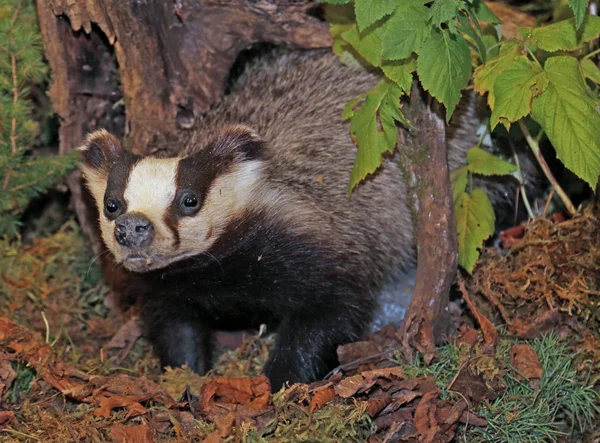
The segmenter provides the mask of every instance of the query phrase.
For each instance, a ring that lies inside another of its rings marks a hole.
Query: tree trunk
[[[440,106],[432,106],[430,97],[424,98],[418,87],[413,87],[410,99],[410,104],[405,115],[418,130],[400,131],[400,149],[410,205],[413,209],[415,238],[417,249],[417,274],[412,299],[401,329],[402,350],[405,357],[411,361],[415,349],[422,353],[427,363],[437,356],[435,345],[449,328],[448,308],[450,287],[455,276],[458,261],[456,228],[447,158],[446,127],[443,119],[436,111],[440,111]]]
[[[237,0],[226,1],[214,0],[151,0],[146,2],[117,0],[38,0],[38,13],[47,56],[54,76],[50,93],[54,109],[61,118],[60,153],[65,154],[80,144],[87,132],[103,127],[120,136],[127,135],[127,147],[137,154],[173,153],[173,141],[179,128],[188,126],[222,96],[231,67],[240,52],[255,43],[266,42],[296,48],[328,47],[331,43],[326,23],[309,14],[315,7],[315,1]],[[79,175],[75,173],[68,179],[80,223],[89,238],[95,239],[94,250],[98,255],[103,249],[95,232],[97,214],[90,213],[89,196],[82,187]],[[126,118],[118,115],[114,105],[125,102]]]

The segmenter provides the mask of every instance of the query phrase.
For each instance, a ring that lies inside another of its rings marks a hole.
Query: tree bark
[[[402,325],[400,334],[403,354],[410,362],[414,355],[414,350],[421,352],[427,364],[437,356],[435,345],[448,330],[449,326],[448,304],[450,288],[456,273],[458,260],[456,227],[447,159],[446,126],[443,119],[436,111],[440,111],[440,106],[432,106],[430,97],[425,98],[417,87],[413,87],[410,99],[410,104],[405,115],[418,130],[400,131],[400,150],[409,200],[414,216],[415,239],[417,248],[417,272],[414,290],[410,305]]]
[[[50,94],[54,109],[61,119],[60,138],[60,153],[65,154],[79,145],[87,132],[103,127],[120,136],[127,135],[127,147],[137,154],[175,153],[176,147],[172,142],[179,128],[192,125],[196,117],[204,112],[222,96],[231,67],[241,51],[258,42],[266,42],[296,48],[330,47],[331,41],[326,23],[309,14],[316,2],[309,0],[260,1],[244,0],[150,0],[146,1],[102,0],[38,0],[37,7],[43,39],[53,78]],[[100,254],[102,246],[96,234],[96,215],[78,174],[74,173],[68,180],[78,216],[84,231],[94,242],[94,253]],[[124,102],[126,113],[124,120],[114,108]]]

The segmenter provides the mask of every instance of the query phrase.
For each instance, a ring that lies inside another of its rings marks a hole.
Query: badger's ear
[[[214,152],[228,157],[233,154],[238,160],[256,160],[262,157],[262,148],[264,141],[254,130],[247,126],[241,125],[225,127],[219,134],[213,145]]]
[[[111,164],[121,155],[123,151],[120,143],[117,139],[104,129],[100,129],[88,135],[83,145],[76,149],[83,154],[84,161],[81,168],[85,171],[108,174]]]

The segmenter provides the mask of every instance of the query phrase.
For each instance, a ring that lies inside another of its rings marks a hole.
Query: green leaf
[[[391,61],[383,61],[381,67],[386,76],[397,84],[403,91],[408,93],[411,89],[413,78],[413,73],[416,69],[416,58],[411,58],[407,60]]]
[[[458,31],[470,38],[472,42],[476,45],[479,56],[483,63],[485,63],[487,58],[486,46],[479,32],[473,28],[471,22],[467,16],[461,14],[458,19]]]
[[[543,92],[546,88],[548,84],[548,79],[546,74],[538,63],[532,62],[524,56],[515,57],[512,67],[501,73],[496,80],[493,93],[495,94],[494,106],[490,121],[492,131],[500,120],[508,130],[510,127],[510,123],[518,120],[530,114],[533,98]]]
[[[455,205],[455,211],[457,224],[458,242],[459,265],[464,268],[467,272],[471,273],[479,256],[479,249],[481,249],[484,241],[494,233],[495,223],[495,217],[492,205],[486,194],[481,189],[474,189],[470,195],[465,192],[459,195]]]
[[[579,48],[586,42],[596,39],[600,34],[600,17],[596,16],[588,15],[584,18],[582,29],[577,30],[575,26],[575,19],[564,20],[547,26],[536,28],[520,28],[519,33],[534,44],[541,49],[549,52],[553,52],[561,50],[571,51]]]
[[[468,170],[472,173],[488,176],[497,175],[510,175],[517,170],[516,166],[492,154],[485,150],[476,146],[469,149],[467,153]]]
[[[396,84],[387,80],[382,80],[366,95],[365,100],[359,109],[355,111],[350,126],[350,133],[358,147],[355,164],[351,173],[348,189],[349,196],[354,187],[369,174],[375,172],[381,163],[383,153],[394,150],[397,140],[397,128],[394,121],[406,121],[399,109],[399,102],[402,91]]]
[[[549,84],[545,92],[533,100],[532,113],[533,119],[541,125],[555,149],[558,157],[566,167],[588,183],[594,190],[600,174],[600,115],[598,111],[599,102],[590,97],[579,68],[579,63],[575,58],[566,56],[548,58],[544,67],[549,80]]]
[[[494,109],[495,102],[494,85],[499,74],[512,66],[514,60],[519,54],[521,50],[521,44],[516,41],[509,41],[501,45],[499,55],[491,59],[484,65],[480,66],[475,70],[474,79],[474,89],[482,95],[489,91],[488,99],[488,103],[491,109]]]
[[[366,94],[361,94],[353,99],[345,105],[344,110],[343,108],[342,119],[343,121],[347,120],[351,118],[355,115],[356,105],[362,100],[363,100]]]
[[[333,38],[332,49],[335,54],[339,57],[341,62],[350,66],[361,66],[355,55],[354,51],[351,51],[351,46],[342,37],[342,33],[350,29],[356,25],[353,5],[335,5],[327,4],[324,9],[326,21],[330,24],[329,32]]]
[[[475,0],[473,3],[472,10],[478,20],[484,22],[494,24],[501,24],[502,22],[486,4],[483,0]]]
[[[385,31],[383,26],[372,27],[361,33],[355,25],[348,30],[342,33],[342,38],[347,42],[369,63],[376,67],[380,67],[380,58],[382,50],[382,39]]]
[[[583,76],[597,84],[600,84],[600,70],[596,64],[589,59],[584,59],[580,61],[580,69]]]
[[[467,186],[468,178],[468,166],[462,166],[451,171],[450,176],[452,186],[453,196],[453,200],[455,206],[460,195],[465,192]]]
[[[356,20],[360,31],[362,31],[380,19],[387,15],[392,14],[398,5],[397,0],[355,0],[355,8]]]
[[[460,1],[458,0],[435,0],[431,6],[428,19],[429,18],[432,24],[440,28],[442,24],[451,20],[455,18],[459,14],[458,10]]]
[[[576,28],[579,29],[583,22],[584,17],[587,11],[589,3],[589,0],[569,0],[568,2],[569,6],[572,10],[575,17]]]
[[[434,30],[430,38],[424,42],[417,64],[417,72],[423,87],[434,97],[446,106],[446,122],[450,119],[461,97],[461,90],[466,87],[471,75],[471,59],[469,47],[461,34],[452,34],[447,30],[440,31]]]
[[[429,10],[424,4],[405,1],[401,3],[387,23],[385,35],[383,39],[383,43],[382,58],[390,60],[397,60],[407,58],[414,52],[419,53],[424,40],[428,37],[431,31],[430,27],[426,23]]]

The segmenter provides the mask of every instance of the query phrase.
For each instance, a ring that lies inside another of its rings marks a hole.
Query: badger
[[[82,147],[82,172],[97,205],[102,238],[115,260],[128,271],[132,289],[141,301],[141,313],[147,335],[163,367],[187,365],[202,374],[211,367],[211,331],[258,328],[262,324],[277,332],[274,347],[264,368],[274,391],[286,383],[309,382],[321,378],[337,364],[336,347],[357,340],[372,321],[377,307],[377,294],[397,272],[415,264],[413,226],[400,164],[392,156],[348,198],[347,185],[357,151],[341,115],[345,104],[381,81],[375,73],[343,65],[328,49],[302,52],[280,51],[264,57],[247,68],[229,94],[177,140],[177,156],[168,158],[135,155],[124,150],[118,140],[102,129],[90,134]],[[464,164],[466,150],[478,142],[471,115],[458,113],[448,133],[450,169]]]

